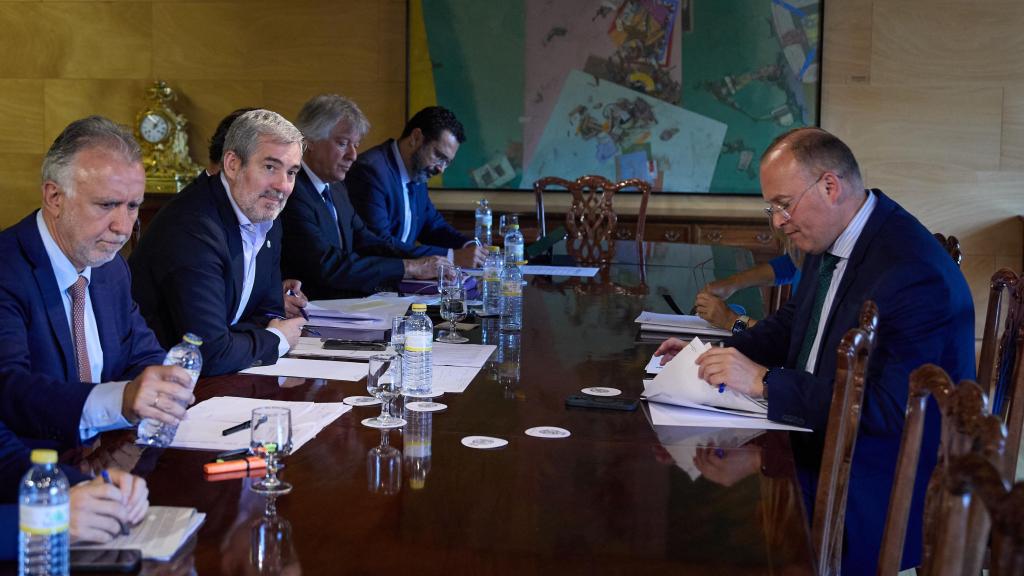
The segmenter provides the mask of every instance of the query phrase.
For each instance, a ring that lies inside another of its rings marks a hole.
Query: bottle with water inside
[[[524,239],[518,224],[513,224],[504,239],[505,247],[505,264],[509,266],[510,262],[514,266],[519,266],[524,259]]]
[[[505,331],[519,331],[522,327],[522,274],[517,262],[506,261],[501,277],[502,292],[501,301],[500,330]]]
[[[501,308],[501,273],[503,266],[503,259],[501,255],[500,250],[497,246],[490,246],[489,251],[484,263],[483,274],[483,291],[482,295],[483,303],[483,312],[485,316],[496,316],[500,314]]]
[[[182,341],[170,350],[163,361],[163,365],[176,365],[185,369],[191,377],[190,387],[194,387],[199,377],[202,366],[202,356],[199,348],[202,344],[202,339],[194,334],[186,332]],[[138,439],[149,446],[164,447],[171,445],[178,426],[169,425],[152,418],[146,418],[140,422],[137,432]],[[169,398],[163,401],[171,401]]]
[[[67,478],[57,465],[57,452],[53,450],[36,450],[31,451],[32,468],[23,477],[19,490],[19,575],[69,575],[69,548],[70,540],[69,529],[70,511],[69,484]]]
[[[405,335],[404,352],[402,359],[403,388],[406,395],[416,397],[429,397],[432,393],[432,355],[433,325],[430,319],[426,314],[426,305],[421,303],[412,304],[412,314],[407,318],[405,326]]]
[[[492,212],[487,199],[481,199],[475,211],[475,227],[474,234],[476,239],[480,241],[483,245],[491,245]]]

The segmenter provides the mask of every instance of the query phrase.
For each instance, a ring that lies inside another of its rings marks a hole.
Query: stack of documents
[[[674,334],[699,335],[727,337],[732,335],[731,331],[715,327],[705,320],[697,316],[666,314],[643,311],[634,321],[640,324],[642,331],[653,332],[661,332]]]
[[[189,408],[185,418],[180,424],[171,447],[179,448],[224,451],[250,447],[250,430],[246,429],[224,436],[221,431],[251,419],[253,409],[260,407],[283,407],[291,409],[292,427],[292,453],[314,437],[326,426],[352,408],[342,403],[328,403],[296,402],[238,397],[213,397]]]
[[[168,561],[199,527],[205,520],[206,515],[197,511],[195,508],[151,506],[142,522],[132,527],[129,535],[121,535],[107,544],[74,544],[71,548],[84,550],[95,549],[99,550],[114,549],[140,549],[144,560]]]
[[[396,297],[389,298],[374,296],[363,298],[310,301],[305,309],[310,318],[308,325],[367,330],[390,330],[392,317],[405,315],[412,299]]]

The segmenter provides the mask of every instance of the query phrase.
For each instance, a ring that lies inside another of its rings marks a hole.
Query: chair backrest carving
[[[960,267],[962,262],[963,256],[958,238],[955,236],[950,235],[948,237],[941,233],[934,233],[933,236],[937,239],[953,260],[956,265]]]
[[[851,465],[858,432],[868,363],[875,342],[878,323],[878,310],[874,302],[866,301],[862,307],[860,325],[846,332],[837,350],[837,370],[825,439],[825,447],[818,482],[812,526],[812,542],[819,574],[839,574],[842,553],[843,531]]]

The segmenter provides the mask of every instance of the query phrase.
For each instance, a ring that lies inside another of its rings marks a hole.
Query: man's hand
[[[751,475],[760,471],[762,460],[761,447],[754,445],[748,445],[739,448],[725,449],[713,447],[698,447],[693,462],[705,478],[712,482],[728,487]]]
[[[700,292],[714,296],[723,300],[728,298],[737,291],[738,287],[727,279],[708,282]]]
[[[144,519],[149,507],[148,494],[148,488],[145,480],[119,469],[112,468],[107,470],[113,484],[119,488],[122,499],[122,505],[126,508],[128,523],[135,525]]]
[[[290,348],[294,348],[298,342],[298,338],[300,337],[302,328],[306,321],[301,316],[299,317],[283,320],[277,318],[270,320],[267,326],[269,328],[274,328],[280,331],[284,336],[288,343]]]
[[[121,533],[121,524],[129,522],[129,509],[124,505],[122,492],[117,486],[105,483],[102,478],[94,478],[93,480],[76,485],[70,489],[70,538],[72,543],[85,542],[107,543]]]
[[[710,384],[716,386],[723,384],[737,391],[756,397],[763,397],[763,378],[768,369],[751,360],[734,348],[719,348],[715,347],[703,353],[697,358],[696,362],[699,367],[698,375]]]
[[[186,407],[194,401],[192,389],[194,385],[188,372],[178,366],[149,366],[125,387],[122,399],[122,415],[133,424],[144,418],[153,418],[167,424],[177,425],[184,416]]]
[[[654,355],[662,357],[659,364],[663,366],[673,359],[674,357],[686,347],[688,343],[674,337],[666,340],[659,346]]]
[[[702,292],[697,295],[695,302],[696,314],[716,327],[727,329],[731,329],[739,316],[730,309],[723,299],[706,292]]]
[[[484,246],[475,243],[471,243],[461,249],[454,251],[454,263],[459,266],[465,268],[473,268],[480,267],[486,258],[487,252]]]
[[[404,272],[404,277],[422,280],[436,279],[438,275],[438,269],[441,264],[447,262],[446,257],[436,256],[427,256],[415,259],[407,259],[403,260]]]
[[[308,304],[308,299],[301,291],[301,281],[294,279],[287,279],[283,281],[284,305],[286,318],[294,318],[303,316],[302,311]]]

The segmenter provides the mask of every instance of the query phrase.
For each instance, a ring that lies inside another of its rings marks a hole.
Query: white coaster
[[[439,397],[443,395],[443,392],[435,390],[429,393],[415,393],[407,391],[402,392],[403,396],[410,398],[422,398],[429,399]]]
[[[622,394],[621,390],[615,388],[605,387],[591,387],[580,390],[585,394],[596,396],[617,396]]]
[[[570,436],[572,434],[567,430],[559,427],[545,426],[538,427],[534,427],[526,430],[525,433],[529,436],[540,438],[565,438]]]
[[[418,401],[414,402],[405,403],[405,408],[415,412],[438,412],[447,409],[447,405],[445,404],[429,401]]]
[[[368,418],[361,421],[362,425],[373,428],[384,429],[388,429],[399,428],[406,425],[407,421],[401,418],[393,417],[388,425],[383,425],[379,422],[377,417],[372,418]]]
[[[343,399],[343,403],[352,406],[372,406],[381,404],[381,400],[368,396],[350,396]]]
[[[464,446],[477,449],[492,449],[504,447],[508,444],[508,441],[503,439],[484,436],[467,436],[462,439],[461,442]]]

